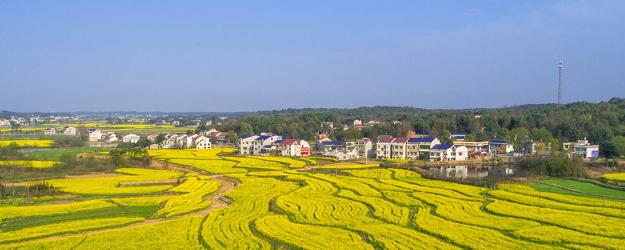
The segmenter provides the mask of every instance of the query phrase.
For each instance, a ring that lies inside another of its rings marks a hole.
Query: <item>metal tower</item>
[[[562,60],[560,60],[558,66],[558,82],[557,97],[557,101],[558,107],[561,103],[561,99],[562,81],[562,73],[564,66],[564,61]]]

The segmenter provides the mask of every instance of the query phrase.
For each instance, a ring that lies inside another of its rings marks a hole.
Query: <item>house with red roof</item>
[[[392,150],[391,151],[391,158],[396,159],[406,159],[406,148],[409,138],[405,137],[399,137],[394,139],[391,143]]]
[[[376,159],[405,159],[414,160],[419,159],[421,155],[429,156],[430,149],[434,146],[440,144],[440,142],[437,138],[427,137],[419,137],[415,138],[403,137],[394,137],[387,135],[378,136],[376,147]]]
[[[380,135],[382,136],[378,136],[376,146],[376,158],[379,159],[384,159],[391,158],[392,147],[392,143],[395,139],[395,138],[389,135]]]

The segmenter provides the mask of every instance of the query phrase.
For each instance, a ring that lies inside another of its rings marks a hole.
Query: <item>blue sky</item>
[[[616,96],[625,98],[625,1],[580,0],[564,1],[354,1],[28,1],[0,0],[0,110],[32,111],[246,111],[309,107],[351,107],[381,105],[395,105],[434,108],[504,107],[519,104],[556,102],[556,64],[561,58],[566,61],[563,96],[564,101],[600,101]]]

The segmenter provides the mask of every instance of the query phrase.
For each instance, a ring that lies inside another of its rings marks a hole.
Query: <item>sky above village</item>
[[[615,97],[625,97],[625,1],[616,0],[526,1],[489,0],[481,1],[363,1],[112,1],[32,1],[0,0],[0,111],[248,111],[311,107],[328,107],[343,108],[380,105],[443,108],[501,107],[532,103],[552,103],[556,102],[557,62],[565,59],[563,102],[600,101]]]

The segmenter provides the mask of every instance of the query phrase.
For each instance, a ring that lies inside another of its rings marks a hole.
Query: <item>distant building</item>
[[[199,136],[199,137],[195,139],[195,147],[198,149],[208,149],[212,147],[212,142],[211,144],[210,138],[203,136]]]
[[[195,143],[197,138],[201,136],[200,135],[194,134],[192,135],[188,135],[186,138],[186,142],[184,142],[183,148],[194,148],[196,146]]]
[[[200,134],[201,134],[208,137],[215,137],[221,133],[221,132],[213,128],[214,129],[212,129],[205,131],[200,132]]]
[[[122,142],[125,143],[136,143],[140,140],[140,136],[135,134],[129,134],[122,137]]]
[[[442,161],[454,160],[459,161],[467,160],[468,156],[468,149],[464,146],[457,146],[449,144],[440,144],[433,146],[429,153],[431,160]]]
[[[326,135],[324,134],[320,134],[319,136],[318,134],[319,140],[318,139],[317,143],[326,142],[330,142],[333,140],[331,139]]]
[[[107,136],[104,136],[104,140],[108,143],[110,143],[118,141],[118,138],[116,134],[112,132],[110,132],[105,135]]]
[[[239,141],[239,154],[254,154],[254,150],[253,143],[258,136],[256,135],[245,135],[241,137]]]
[[[160,147],[164,149],[171,149],[176,147],[176,138],[174,137],[168,137],[170,138],[166,138],[162,143],[161,141]]]
[[[62,132],[65,135],[69,135],[73,136],[77,135],[77,131],[75,127],[70,126],[66,126],[66,128],[65,126]]]
[[[515,147],[515,155],[532,155],[536,154],[537,150],[536,151],[537,145],[533,140],[529,139],[525,139],[518,145],[517,146],[519,147]]]
[[[378,136],[376,146],[376,158],[379,159],[387,159],[391,158],[392,146],[392,142],[396,139],[389,135],[380,135],[382,136]]]
[[[148,141],[153,143],[156,142],[157,138],[160,135],[156,134],[151,134],[147,136],[146,137],[146,138]]]
[[[451,132],[450,134],[452,141],[465,141],[467,136],[466,133],[462,132]]]
[[[324,157],[333,158],[340,161],[346,160],[350,160],[359,159],[360,156],[355,152],[345,152],[334,151],[330,152],[327,152],[323,154]]]
[[[423,153],[427,159],[430,149],[434,146],[440,144],[439,139],[430,137],[416,137],[412,138],[404,137],[395,138],[387,135],[378,136],[378,141],[376,147],[376,158],[381,159],[387,159],[391,158],[396,159],[402,159],[415,160],[420,158]]]
[[[276,142],[277,149],[282,156],[310,156],[310,147],[308,142],[304,140],[296,139],[285,139]]]
[[[345,143],[341,141],[332,141],[327,138],[325,138],[329,140],[318,141],[317,144],[317,150],[321,152],[340,151],[344,151],[345,149]]]
[[[371,140],[367,138],[363,138],[363,139],[356,140],[355,146],[355,150],[359,156],[365,157],[375,157],[375,149],[373,148],[373,144]]]
[[[228,143],[229,140],[228,135],[229,137],[228,133],[224,132],[221,132],[215,129],[209,129],[211,130],[199,132],[201,133],[200,134],[213,139],[220,145]]]
[[[363,124],[362,120],[359,120],[357,119],[352,122],[352,126],[358,128],[363,127]]]
[[[493,155],[514,153],[514,148],[513,144],[508,143],[506,140],[500,139],[491,139],[489,142],[489,153]]]
[[[100,130],[96,128],[93,128],[88,130],[88,138],[89,142],[96,142],[102,139],[103,135],[101,131],[102,130]]]
[[[484,155],[490,153],[490,150],[489,141],[453,141],[453,145],[457,146],[458,147],[462,146],[466,147],[469,152],[470,155]]]
[[[400,138],[395,138],[391,143],[391,158],[396,159],[406,159],[407,147],[407,143],[409,139],[410,138],[404,137],[398,137]]]
[[[7,119],[2,119],[4,120],[0,120],[0,128],[10,128],[11,126],[11,121]]]
[[[44,135],[55,135],[56,133],[56,129],[54,128],[46,128],[48,129],[44,129],[43,132]]]
[[[583,158],[598,158],[600,152],[599,145],[594,145],[590,144],[588,140],[585,138],[581,140],[578,140],[575,142],[563,143],[563,150],[568,151],[571,155],[576,156],[574,155],[580,156]]]
[[[334,129],[334,123],[332,122],[321,122],[320,128],[323,129],[330,129],[330,130]]]
[[[420,159],[422,155],[426,155],[424,156],[428,158],[430,149],[434,146],[440,144],[440,140],[436,138],[430,137],[417,137],[415,138],[409,138],[406,144],[406,159],[411,159],[413,160]]]

